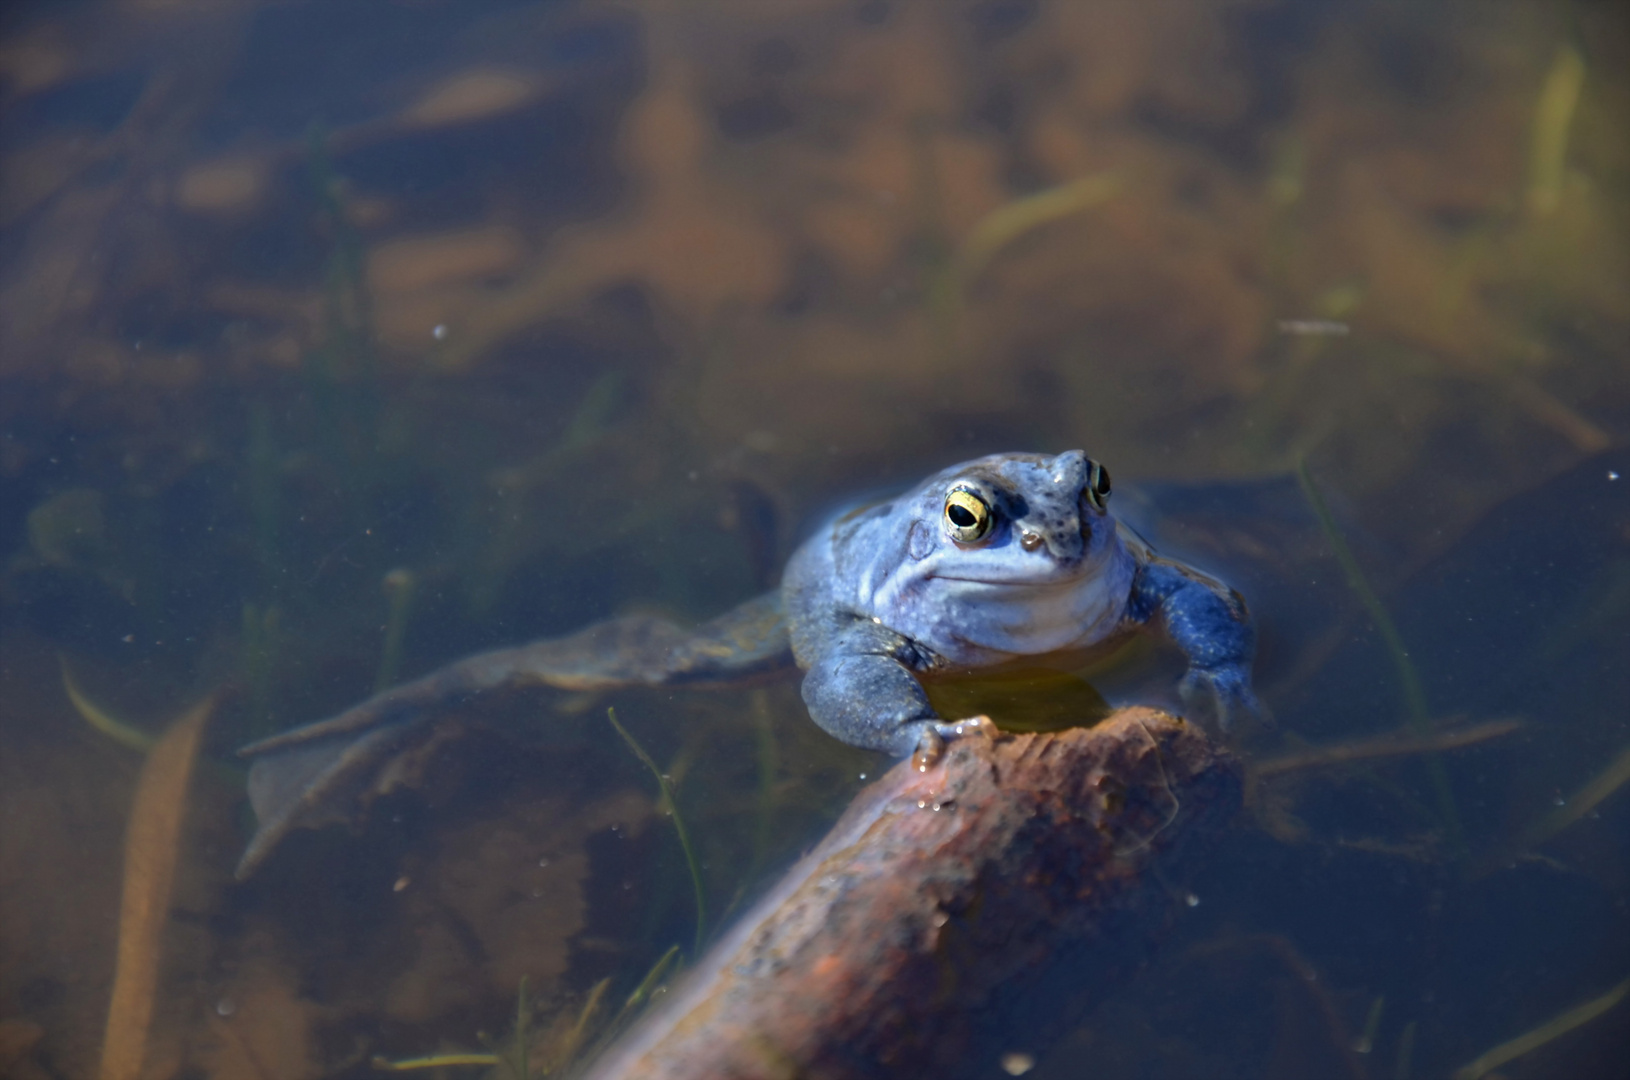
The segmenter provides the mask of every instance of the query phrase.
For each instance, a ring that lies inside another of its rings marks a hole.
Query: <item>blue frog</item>
[[[1076,449],[1056,456],[1014,453],[987,456],[937,473],[900,497],[846,513],[820,528],[791,556],[780,587],[688,632],[656,616],[638,615],[605,621],[571,635],[473,656],[369,699],[339,715],[250,745],[240,752],[254,759],[248,787],[260,825],[237,871],[246,877],[290,829],[346,819],[398,778],[392,764],[428,739],[436,716],[480,693],[530,683],[588,692],[625,686],[735,682],[794,666],[803,671],[802,695],[814,722],[847,744],[930,761],[971,723],[988,731],[990,721],[938,717],[917,676],[936,672],[991,668],[1041,656],[1102,653],[1149,626],[1161,628],[1189,660],[1180,688],[1187,703],[1224,727],[1259,710],[1250,683],[1255,634],[1242,598],[1219,581],[1156,553],[1108,510],[1112,484],[1107,469]]]

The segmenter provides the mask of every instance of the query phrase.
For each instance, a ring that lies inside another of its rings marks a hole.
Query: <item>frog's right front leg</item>
[[[946,722],[936,714],[914,672],[936,666],[938,658],[898,633],[859,617],[825,639],[809,665],[802,686],[802,696],[813,719],[825,730],[849,745],[886,752],[901,758],[915,753],[926,763],[937,757],[944,740],[959,735],[970,724],[988,734],[993,731],[988,720]]]

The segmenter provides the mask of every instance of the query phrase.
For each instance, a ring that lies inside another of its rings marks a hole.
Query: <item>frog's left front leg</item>
[[[1141,567],[1134,581],[1128,605],[1128,618],[1140,623],[1158,618],[1175,644],[1186,654],[1190,666],[1179,687],[1186,703],[1212,711],[1225,732],[1239,720],[1260,717],[1263,711],[1251,687],[1251,669],[1255,647],[1255,631],[1242,597],[1222,583],[1182,565],[1156,557]]]

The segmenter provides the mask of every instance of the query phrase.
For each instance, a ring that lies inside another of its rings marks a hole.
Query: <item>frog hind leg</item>
[[[1211,577],[1172,561],[1153,556],[1138,572],[1129,598],[1128,617],[1135,622],[1159,620],[1171,639],[1186,656],[1190,665],[1179,687],[1186,704],[1193,710],[1213,716],[1225,732],[1243,721],[1264,720],[1265,713],[1252,688],[1251,668],[1255,650],[1255,631],[1241,595]]]
[[[462,733],[461,726],[448,720],[449,713],[486,692],[537,684],[570,691],[597,691],[637,685],[730,684],[794,665],[778,593],[770,592],[688,632],[656,616],[637,615],[600,622],[571,635],[478,654],[381,693],[329,719],[305,725],[244,747],[239,755],[253,759],[247,788],[259,825],[236,870],[240,880],[249,876],[292,829],[358,820],[374,798],[409,781],[429,751]]]

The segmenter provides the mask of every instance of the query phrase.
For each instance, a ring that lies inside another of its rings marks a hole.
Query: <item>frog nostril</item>
[[[1042,545],[1043,539],[1040,535],[1034,532],[1026,531],[1021,536],[1021,546],[1027,551],[1035,551]]]

